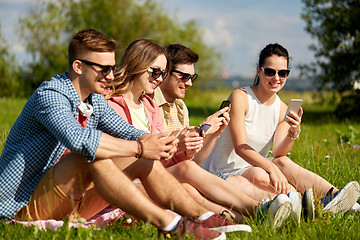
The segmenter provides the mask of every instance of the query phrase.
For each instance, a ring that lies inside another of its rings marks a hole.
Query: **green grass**
[[[346,120],[340,121],[335,118],[333,112],[337,99],[332,93],[327,95],[326,101],[322,102],[320,98],[313,93],[281,92],[280,96],[287,104],[291,98],[300,98],[304,100],[303,106],[304,112],[301,136],[296,142],[289,157],[302,166],[320,175],[338,187],[342,187],[348,182],[354,180],[359,181],[360,171],[359,165],[360,161],[360,149],[354,148],[354,144],[360,145],[360,122]],[[249,219],[248,223],[252,226],[253,233],[235,233],[227,234],[227,239],[358,239],[360,228],[359,220],[360,213],[353,214],[347,213],[334,216],[318,216],[314,222],[308,223],[302,221],[299,227],[288,221],[279,229],[275,231],[268,227]],[[111,224],[107,229],[98,230],[86,229],[74,229],[68,230],[65,226],[56,232],[50,231],[41,231],[36,227],[27,228],[20,225],[9,225],[0,223],[0,239],[88,239],[158,239],[156,228],[147,223],[143,223],[138,226],[132,227],[123,226],[120,222]],[[216,111],[222,100],[227,98],[231,90],[192,92],[186,97],[186,102],[189,108],[191,119],[191,125],[197,125],[207,116]],[[23,99],[0,99],[0,152],[12,124],[15,120],[25,102]]]
[[[10,99],[0,98],[0,151],[2,151],[7,136],[9,132],[11,127],[20,113],[26,101],[26,99]]]

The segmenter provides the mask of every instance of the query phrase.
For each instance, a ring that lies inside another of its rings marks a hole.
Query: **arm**
[[[229,112],[230,108],[229,107],[225,107],[225,108],[219,110],[207,118],[206,117],[205,121],[200,124],[207,123],[211,125],[210,129],[206,132],[206,137],[204,140],[203,148],[196,154],[193,160],[199,165],[202,165],[205,160],[208,156],[212,150],[216,142],[228,124],[230,120]],[[224,117],[219,117],[222,113]]]
[[[145,133],[145,132],[137,129],[132,125],[128,123],[131,119],[123,118],[111,107],[109,105],[106,100],[105,101],[102,97],[99,101],[98,105],[94,106],[94,109],[99,109],[96,113],[99,119],[98,122],[97,129],[103,132],[115,137],[120,138],[127,140],[137,140],[141,135]],[[117,111],[122,108],[118,104],[119,108]]]
[[[291,111],[288,116],[284,119],[286,113],[287,107],[286,103],[281,102],[280,115],[279,124],[274,135],[273,149],[273,153],[274,157],[286,156],[287,153],[291,151],[295,139],[290,136],[296,136],[300,133],[300,129],[301,119],[303,112],[302,108],[300,108],[299,115]]]
[[[272,167],[268,160],[267,160],[258,153],[251,147],[247,144],[247,136],[245,124],[245,116],[248,109],[248,101],[246,92],[242,90],[238,89],[232,93],[230,100],[231,99],[232,106],[230,112],[230,116],[231,120],[229,124],[229,128],[231,133],[232,140],[234,147],[236,153],[245,160],[249,163],[255,166],[261,167],[267,171]]]
[[[94,159],[96,150],[101,136],[101,132],[93,128],[82,128],[77,122],[78,111],[71,109],[75,106],[72,106],[71,101],[68,96],[50,87],[48,88],[43,88],[35,92],[32,99],[34,108],[32,113],[35,119],[42,124],[43,129],[39,129],[39,131],[46,131],[67,148],[76,153],[82,155],[90,159],[90,161]]]
[[[193,156],[202,148],[203,138],[199,136],[196,132],[193,131],[189,132],[189,130],[193,130],[194,128],[195,127],[186,126],[180,133],[178,137],[179,142],[177,146],[177,151],[171,159],[165,161],[161,161],[164,166],[165,167],[169,167],[183,161],[193,159]]]
[[[245,124],[245,116],[248,109],[248,101],[246,91],[238,89],[233,92],[230,99],[232,104],[230,112],[230,116],[231,120],[229,124],[229,127],[235,151],[238,155],[249,163],[254,166],[260,167],[270,174],[269,176],[276,190],[280,192],[284,192],[288,191],[288,186],[287,181],[285,177],[276,165],[262,156],[251,147],[247,142],[247,136]]]
[[[167,159],[172,156],[174,150],[174,146],[177,142],[176,137],[167,137],[166,131],[161,133],[152,135],[146,134],[142,135],[139,139],[143,145],[143,149],[142,158],[153,160]],[[100,139],[99,144],[97,150],[95,154],[96,158],[103,159],[122,157],[133,157],[139,153],[139,147],[137,141],[130,141],[117,138],[111,136],[105,133],[103,133]]]
[[[152,135],[147,134],[143,134],[139,139],[143,145],[143,152],[142,157],[154,160],[165,159],[169,158],[176,150],[176,146],[177,140],[174,138],[163,138],[167,136],[167,133],[153,134],[154,133],[158,133],[162,131],[162,122],[161,115],[159,115],[158,119],[154,119],[154,116],[151,116],[152,111],[148,109],[154,107],[155,114],[160,114],[160,109],[156,105],[152,104],[151,99],[146,100],[144,98],[145,109],[148,118],[151,123],[150,129],[152,130]],[[116,114],[121,116],[127,123],[131,122],[131,118],[130,114],[129,109],[126,102],[122,96],[118,96],[108,100],[107,100],[111,108],[115,110]],[[116,140],[107,141],[104,138],[104,144],[100,144],[98,149],[99,153],[105,153],[107,152],[111,154],[111,150],[115,147],[110,145]],[[138,143],[135,144],[137,153],[138,153],[139,149]],[[131,151],[133,146],[128,146],[130,147],[126,149]],[[164,150],[162,152],[161,149],[165,146]],[[110,113],[109,109],[106,113]],[[109,116],[105,118],[105,119],[109,119]]]
[[[119,138],[111,136],[99,130],[92,128],[83,128],[77,123],[69,98],[63,94],[57,91],[49,89],[37,92],[37,96],[34,104],[35,108],[33,113],[35,118],[44,126],[51,135],[72,151],[81,155],[84,155],[87,161],[92,161],[96,158],[100,158],[104,159],[108,158],[130,156],[135,156],[138,152],[138,143],[135,141],[129,141]],[[169,157],[169,153],[174,147],[168,143],[173,143],[175,138],[158,139],[166,135],[166,133],[151,137],[146,138],[146,136],[140,137],[144,132],[137,130],[130,125],[122,131],[118,129],[125,123],[115,112],[113,112],[118,118],[110,118],[113,123],[105,123],[112,126],[111,130],[120,135],[129,133],[130,138],[144,140],[144,151],[143,156],[152,159],[157,159]]]

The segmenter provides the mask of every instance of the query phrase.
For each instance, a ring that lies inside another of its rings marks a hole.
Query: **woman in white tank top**
[[[291,149],[300,132],[301,118],[304,111],[300,108],[299,113],[291,112],[286,116],[287,105],[281,101],[277,94],[284,86],[290,70],[288,69],[289,57],[287,50],[278,44],[269,44],[261,51],[254,86],[237,89],[230,96],[231,105],[230,116],[231,120],[228,126],[223,132],[209,156],[203,164],[203,168],[227,180],[239,188],[244,190],[242,184],[245,178],[264,190],[276,193],[288,193],[295,185],[297,191],[303,193],[308,189],[314,188],[320,199],[328,193],[336,193],[338,189],[321,177],[301,167],[286,156]],[[274,159],[268,159],[267,155],[271,146]],[[351,182],[352,189],[358,188],[358,183]],[[356,194],[352,191],[351,194],[357,199]]]

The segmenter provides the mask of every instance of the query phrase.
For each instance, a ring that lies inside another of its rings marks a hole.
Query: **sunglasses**
[[[105,77],[110,74],[110,72],[115,70],[117,66],[116,65],[110,66],[112,65],[103,65],[89,61],[81,59],[76,59],[88,65],[93,66],[97,66],[101,68],[101,74]]]
[[[185,83],[186,82],[190,79],[193,83],[194,82],[198,75],[196,73],[192,75],[188,73],[185,73],[175,69],[172,69],[171,72],[175,72],[181,74],[181,76],[179,77],[181,81]]]
[[[274,69],[270,68],[266,68],[260,67],[264,72],[265,76],[270,77],[274,77],[277,73],[279,77],[279,78],[283,79],[287,77],[289,75],[290,71],[291,70],[285,70],[285,69],[277,71]]]
[[[163,80],[167,77],[168,73],[157,68],[150,67],[151,71],[149,72],[151,72],[151,76],[156,80],[157,79],[161,76],[162,76],[162,80]]]

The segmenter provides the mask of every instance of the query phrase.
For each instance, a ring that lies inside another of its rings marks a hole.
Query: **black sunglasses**
[[[157,68],[150,67],[151,71],[149,72],[151,72],[151,76],[156,80],[157,79],[161,76],[162,76],[162,80],[163,80],[167,77],[168,73]]]
[[[185,83],[186,82],[190,79],[193,83],[194,82],[198,75],[196,73],[192,75],[188,73],[185,73],[175,69],[172,69],[171,72],[175,72],[181,74],[181,76],[179,77],[181,81]]]
[[[81,59],[76,59],[88,65],[95,66],[97,66],[101,68],[101,74],[105,77],[110,74],[110,72],[115,70],[117,66],[116,65],[110,66],[112,65],[103,65],[89,61]]]
[[[270,77],[274,77],[277,73],[279,77],[279,78],[283,79],[285,78],[289,75],[290,71],[291,70],[285,70],[285,69],[277,71],[274,69],[270,68],[266,68],[260,67],[260,68],[265,71],[264,72],[265,76]]]

